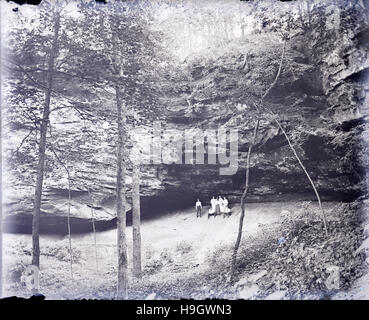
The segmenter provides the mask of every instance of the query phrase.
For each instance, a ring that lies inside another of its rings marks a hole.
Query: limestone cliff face
[[[360,18],[351,19],[347,17],[342,19],[342,28],[347,31],[328,30],[312,33],[306,43],[306,34],[300,33],[287,42],[285,60],[278,82],[265,101],[265,105],[278,115],[324,200],[350,200],[366,191],[365,173],[367,145],[361,141],[367,136],[366,122],[368,110],[364,100],[369,89],[364,72],[369,68],[368,51],[365,24]],[[142,201],[143,217],[149,218],[164,210],[189,206],[199,197],[206,203],[212,195],[222,194],[237,203],[243,190],[246,154],[255,122],[256,115],[253,104],[274,80],[280,60],[283,45],[271,30],[244,38],[232,41],[224,48],[201,55],[189,57],[180,67],[183,73],[165,93],[165,103],[169,106],[162,125],[164,130],[177,129],[175,139],[179,139],[181,132],[197,129],[214,129],[225,128],[238,130],[239,167],[237,173],[229,176],[219,175],[219,165],[164,164],[142,165]],[[67,148],[75,144],[75,153],[86,155],[72,160],[72,224],[75,231],[91,231],[91,207],[95,208],[95,216],[98,221],[97,229],[113,226],[115,222],[115,146],[114,142],[115,124],[107,121],[103,127],[90,125],[96,135],[88,142],[78,123],[59,124],[59,145]],[[252,160],[249,201],[285,201],[291,199],[315,199],[311,187],[288,146],[282,134],[268,115],[258,113],[261,121]],[[32,209],[34,161],[30,161],[14,174],[10,170],[5,200],[6,212],[6,230],[29,231]],[[64,217],[67,213],[68,185],[63,168],[54,161],[50,163],[46,178],[42,209],[41,230],[53,232],[66,229]],[[139,142],[143,149],[149,150],[148,142],[144,139]],[[130,171],[127,172],[128,198],[130,195]]]

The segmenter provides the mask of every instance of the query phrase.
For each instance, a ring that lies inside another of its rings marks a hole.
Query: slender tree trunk
[[[139,164],[133,164],[132,183],[132,206],[133,228],[133,272],[134,276],[140,278],[142,269],[141,264],[141,243],[140,220],[140,168]]]
[[[94,241],[96,266],[96,272],[98,272],[98,260],[97,245],[97,241],[95,223],[94,205],[94,203],[90,189],[91,188],[88,188],[88,192],[90,201],[91,211],[92,227],[94,235]]]
[[[231,281],[233,280],[235,271],[236,261],[238,251],[242,236],[243,224],[243,222],[245,214],[245,199],[248,192],[249,186],[249,178],[250,164],[251,152],[256,140],[259,124],[259,120],[257,120],[254,130],[252,140],[250,143],[247,156],[246,169],[246,175],[245,186],[244,191],[241,197],[241,212],[239,224],[238,234],[234,248],[233,255],[232,253],[231,274]]]
[[[67,224],[68,234],[69,244],[70,264],[70,272],[71,280],[73,280],[73,253],[72,249],[71,228],[71,224],[70,220],[71,212],[71,181],[70,172],[68,168],[59,157],[53,148],[50,146],[51,151],[53,152],[55,156],[58,161],[63,167],[65,170],[67,174],[68,184],[68,205]],[[50,130],[51,132],[51,127]]]
[[[3,296],[3,246],[2,235],[3,229],[2,231],[3,226],[2,213],[2,205],[3,201],[2,196],[2,169],[3,167],[2,156],[0,158],[0,300]],[[0,154],[2,155],[2,123],[3,118],[2,117],[2,108],[0,108]],[[2,91],[4,90],[0,90],[0,105],[2,102]],[[2,69],[2,64],[0,64],[0,74],[4,74]],[[2,50],[0,48],[0,59],[2,62],[2,56],[1,52]],[[2,6],[0,3],[0,12],[2,12]],[[2,34],[1,26],[1,22],[0,25],[0,34]]]
[[[283,45],[282,53],[280,62],[276,77],[272,83],[262,96],[261,95],[260,103],[264,102],[263,101],[270,92],[275,86],[278,80],[282,70],[282,67],[285,54],[287,39],[285,39]]]
[[[262,107],[267,110],[267,112],[271,114],[273,118],[277,125],[284,135],[289,145],[297,160],[308,179],[315,193],[319,206],[321,213],[326,236],[328,236],[328,229],[326,219],[326,217],[322,206],[320,197],[315,185],[306,169],[297,153],[288,136],[285,130],[284,130],[277,117],[272,111],[265,107]],[[280,75],[286,47],[286,41],[285,39],[283,49],[282,56],[278,72],[276,77],[272,84],[269,88],[264,94],[261,98],[261,102],[267,96],[270,91],[275,85]]]
[[[94,208],[91,207],[92,221],[93,230],[94,236],[94,242],[95,254],[96,270],[98,273],[98,257],[97,244],[97,240],[95,224],[95,219]]]
[[[3,253],[2,234],[2,192],[0,192],[0,300],[3,296],[3,279],[2,275],[3,271]],[[0,159],[0,190],[2,190],[2,159]],[[1,146],[1,136],[0,139],[0,152],[2,151]],[[2,120],[0,116],[0,124]],[[0,125],[0,133],[1,131],[1,123]]]
[[[282,126],[281,125],[277,118],[274,118],[275,121],[285,137],[288,143],[290,148],[294,154],[298,162],[308,179],[315,193],[319,206],[321,213],[326,236],[328,236],[328,230],[327,226],[326,217],[322,206],[320,197],[314,183],[306,169],[297,153],[288,136],[286,132]]]
[[[2,226],[2,200],[3,202],[2,195],[2,157],[0,157],[0,300],[3,296],[3,276],[2,278],[3,270],[3,256],[2,231],[3,233]],[[0,154],[2,154],[2,134],[1,136],[2,130],[2,111],[0,108]],[[0,102],[2,102],[2,93],[1,95],[2,90],[0,90]],[[0,60],[2,59],[1,54],[1,48],[0,51]],[[1,71],[1,66],[0,69],[0,74],[2,74]],[[1,25],[0,27],[0,34],[1,32]],[[1,3],[0,5],[0,10],[1,8]]]
[[[39,156],[37,168],[37,173],[34,204],[34,209],[32,225],[32,240],[33,244],[32,253],[32,264],[39,268],[40,264],[39,230],[42,193],[43,184],[44,168],[46,153],[46,140],[50,109],[51,94],[53,82],[53,77],[55,58],[57,54],[58,46],[58,40],[60,24],[60,13],[56,12],[55,16],[53,40],[51,49],[49,54],[48,61],[47,88],[45,91],[45,102],[43,110],[43,114],[41,123],[39,149]]]
[[[73,281],[73,253],[72,248],[71,229],[70,217],[71,213],[71,184],[70,175],[69,171],[65,165],[66,171],[67,169],[68,181],[68,224],[68,235],[69,243],[70,263],[70,272],[71,278]]]
[[[230,280],[233,281],[235,270],[237,255],[242,236],[243,222],[245,214],[245,199],[248,191],[249,183],[249,175],[250,159],[253,146],[255,142],[258,130],[260,120],[257,120],[254,130],[253,138],[249,146],[247,157],[246,170],[246,175],[245,188],[241,198],[241,212],[239,226],[238,234],[233,253],[232,257],[231,266],[231,275]],[[265,92],[260,98],[260,105],[265,98],[276,84],[281,73],[285,53],[286,45],[286,38],[284,41],[281,58],[278,70],[276,76],[274,80],[269,87]],[[257,105],[254,106],[258,109]]]
[[[127,297],[128,275],[127,243],[126,234],[126,197],[125,174],[126,174],[124,150],[125,126],[126,119],[125,112],[123,109],[120,89],[119,85],[116,85],[116,97],[118,124],[117,158],[117,174],[116,189],[117,211],[117,235],[118,257],[118,268],[117,291],[117,299],[124,299]]]

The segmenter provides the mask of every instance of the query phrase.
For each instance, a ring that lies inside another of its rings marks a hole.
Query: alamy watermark
[[[202,129],[163,129],[160,122],[154,122],[152,127],[148,129],[138,128],[130,133],[133,138],[136,142],[133,149],[135,155],[135,159],[139,159],[142,164],[185,164],[189,165],[194,164],[198,165],[205,164],[214,165],[219,164],[219,175],[232,175],[236,173],[238,169],[238,130],[225,128],[201,130]]]

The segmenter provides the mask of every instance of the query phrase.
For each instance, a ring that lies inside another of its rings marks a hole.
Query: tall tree
[[[3,201],[2,196],[2,192],[0,192],[0,298],[2,298],[3,292],[3,250],[2,231],[3,233],[2,226],[2,203]],[[2,154],[2,124],[3,120],[2,116],[2,112],[0,109],[0,154]],[[4,190],[1,188],[3,187],[2,183],[3,175],[2,177],[3,163],[2,155],[0,158],[0,190]],[[2,98],[2,90],[0,90],[0,104],[1,106],[3,101]],[[3,74],[2,70],[3,72],[2,64],[0,64],[0,74]],[[0,22],[0,24],[0,36],[2,31],[1,24]],[[1,60],[1,48],[0,46],[0,62]],[[0,81],[0,86],[1,88],[2,84]],[[1,3],[0,5],[0,10],[1,8]]]
[[[23,15],[22,10],[14,12],[16,25],[7,38],[7,53],[2,62],[9,71],[6,81],[7,101],[13,108],[6,108],[7,126],[12,129],[28,131],[15,153],[16,157],[23,156],[22,164],[33,162],[32,155],[33,149],[37,148],[36,161],[35,190],[32,227],[32,264],[40,268],[40,216],[47,153],[51,148],[51,144],[47,142],[51,137],[51,114],[59,115],[64,109],[68,109],[69,116],[74,116],[74,112],[79,116],[84,116],[85,108],[91,106],[91,101],[87,104],[82,100],[91,100],[86,93],[88,89],[83,82],[83,89],[81,89],[81,82],[86,80],[76,74],[77,65],[70,62],[80,61],[83,51],[78,40],[77,19],[68,14],[67,6],[72,2],[54,2],[44,1],[37,7],[33,8],[32,14]],[[25,148],[31,152],[22,152],[22,148]]]
[[[40,266],[40,248],[39,239],[40,217],[42,192],[44,173],[46,150],[46,138],[49,119],[51,97],[53,85],[55,65],[55,61],[58,54],[60,23],[60,14],[61,16],[60,8],[53,7],[52,16],[54,22],[53,27],[53,36],[47,60],[47,68],[46,70],[47,74],[45,92],[45,99],[42,118],[40,128],[39,155],[37,170],[37,176],[35,192],[34,206],[34,210],[32,224],[32,237],[33,241],[32,248],[32,264],[38,267]]]
[[[127,150],[125,146],[127,138],[127,108],[129,96],[138,93],[133,92],[135,81],[135,59],[142,35],[142,30],[133,13],[133,8],[127,3],[113,1],[105,5],[90,4],[85,8],[84,13],[86,19],[85,28],[91,35],[86,40],[86,45],[94,48],[86,59],[96,63],[86,70],[89,75],[97,80],[102,79],[111,88],[114,93],[115,110],[117,127],[116,154],[116,195],[117,229],[118,265],[117,280],[117,299],[127,298],[128,276],[128,265],[126,223],[126,188]]]
[[[129,165],[128,153],[129,131],[132,126],[149,118],[157,116],[156,111],[153,107],[156,103],[156,91],[158,84],[155,80],[158,76],[154,74],[164,56],[159,59],[159,55],[155,54],[155,44],[159,42],[159,37],[149,29],[148,23],[150,19],[148,12],[149,2],[142,3],[138,1],[126,2],[112,1],[104,5],[91,4],[83,10],[86,18],[85,31],[90,35],[86,40],[86,47],[91,48],[91,54],[85,58],[90,61],[90,67],[82,71],[87,75],[105,83],[115,95],[113,99],[115,106],[114,114],[117,126],[117,141],[116,145],[117,155],[116,191],[117,211],[117,239],[118,253],[117,298],[127,298],[128,269],[126,227],[126,172]],[[139,217],[139,191],[136,183],[135,192],[135,206],[136,218]],[[137,232],[134,247],[140,251],[140,241]],[[135,179],[138,178],[137,163],[133,163]],[[138,258],[134,263],[136,267],[140,263]],[[135,220],[139,225],[139,218]],[[139,256],[138,252],[135,256]]]
[[[0,192],[0,298],[2,298],[3,294],[3,239],[2,232],[3,232],[2,228],[3,216],[2,218],[3,212],[2,207],[3,199],[2,192]],[[0,154],[2,154],[2,125],[3,121],[2,112],[2,107],[0,110]],[[2,181],[3,177],[2,173],[3,169],[3,156],[1,156],[0,159],[0,190],[2,190],[3,186]],[[0,106],[2,106],[3,100],[3,93],[2,95],[3,90],[0,90]],[[4,70],[2,64],[0,64],[0,74],[2,75],[4,74]],[[4,35],[3,34],[2,24],[0,22],[0,36]],[[2,46],[0,46],[0,61],[2,61]],[[2,81],[2,77],[0,77],[0,87],[1,89],[3,84]],[[0,4],[0,16],[3,11],[2,8],[2,4]]]
[[[132,177],[132,217],[133,239],[133,274],[137,277],[141,277],[142,266],[141,265],[141,238],[140,223],[141,219],[140,196],[140,167],[139,163],[133,164]]]
[[[124,140],[126,135],[125,132],[126,116],[122,101],[120,85],[116,85],[116,95],[117,117],[118,130],[117,145],[117,164],[116,187],[117,215],[117,235],[118,257],[118,273],[117,292],[118,298],[126,298],[127,294],[128,276],[127,240],[126,237],[126,187],[125,183],[126,171],[126,167],[124,151]]]
[[[244,191],[241,197],[241,212],[240,216],[238,232],[237,237],[232,256],[231,263],[231,270],[230,275],[231,281],[234,279],[237,255],[241,240],[242,237],[243,223],[245,215],[245,200],[249,189],[250,161],[251,154],[253,146],[255,145],[257,134],[259,128],[260,118],[258,118],[255,125],[253,135],[249,145],[248,154],[247,152],[246,169],[245,184]],[[257,104],[262,105],[264,100],[269,93],[276,85],[281,73],[284,59],[285,55],[286,41],[285,39],[283,46],[281,57],[278,70],[274,80],[265,92],[261,95],[260,100]],[[259,107],[256,104],[255,106],[258,112]]]
[[[39,52],[36,57],[26,59],[22,50],[33,49],[37,47],[37,43],[40,39],[35,40],[38,35],[36,30],[26,31],[26,40],[20,41],[13,46],[13,55],[11,63],[17,66],[18,70],[23,73],[25,78],[30,79],[36,83],[38,87],[36,91],[39,90],[43,92],[43,100],[41,110],[36,110],[41,113],[41,119],[34,119],[34,124],[36,125],[40,135],[38,142],[38,159],[34,203],[34,207],[32,225],[32,264],[39,268],[40,264],[40,252],[39,237],[40,215],[46,152],[46,141],[49,119],[52,93],[54,82],[55,63],[59,52],[59,47],[61,23],[61,11],[59,7],[50,5],[47,3],[39,10],[40,24],[45,30],[50,31],[50,34],[43,33],[40,38],[46,41],[38,47]],[[43,75],[38,79],[42,81],[35,80],[30,73],[42,71]],[[18,36],[13,37],[18,41]],[[26,87],[22,88],[26,91]]]

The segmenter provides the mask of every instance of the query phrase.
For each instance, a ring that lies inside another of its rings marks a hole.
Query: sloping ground
[[[366,198],[363,202],[361,209],[361,215],[363,231],[363,241],[354,253],[354,255],[361,255],[365,260],[364,267],[366,271],[363,276],[359,277],[353,284],[351,288],[346,292],[340,292],[333,298],[338,299],[354,299],[369,300],[369,271],[368,273],[369,265],[369,205],[368,207],[369,202]]]
[[[340,290],[349,288],[352,281],[361,275],[362,255],[352,256],[359,245],[361,228],[354,221],[352,211],[346,204],[324,203],[331,229],[330,238],[326,239],[314,204],[291,202],[286,204],[276,203],[250,204],[247,208],[244,233],[239,255],[236,279],[236,283],[229,283],[229,272],[230,258],[238,227],[239,207],[232,208],[233,214],[229,219],[220,217],[207,219],[206,214],[197,219],[193,209],[175,212],[151,221],[146,221],[142,225],[144,271],[142,280],[130,279],[130,298],[154,297],[158,299],[173,299],[183,297],[201,298],[212,297],[265,299],[271,294],[280,298],[322,298],[322,293],[331,295],[338,290],[327,290],[324,283],[327,277],[326,268],[333,265],[341,268]],[[68,243],[66,238],[45,236],[41,237],[41,291],[49,298],[85,298],[92,297],[108,299],[114,298],[116,275],[116,230],[97,233],[97,266],[93,234],[73,237],[74,262],[73,267],[73,281],[70,277]],[[6,234],[5,239],[7,280],[6,295],[25,295],[29,294],[22,281],[22,272],[31,259],[31,238],[27,235],[16,235]],[[131,255],[131,227],[128,231],[129,243],[129,252]],[[309,269],[303,271],[302,265]]]

